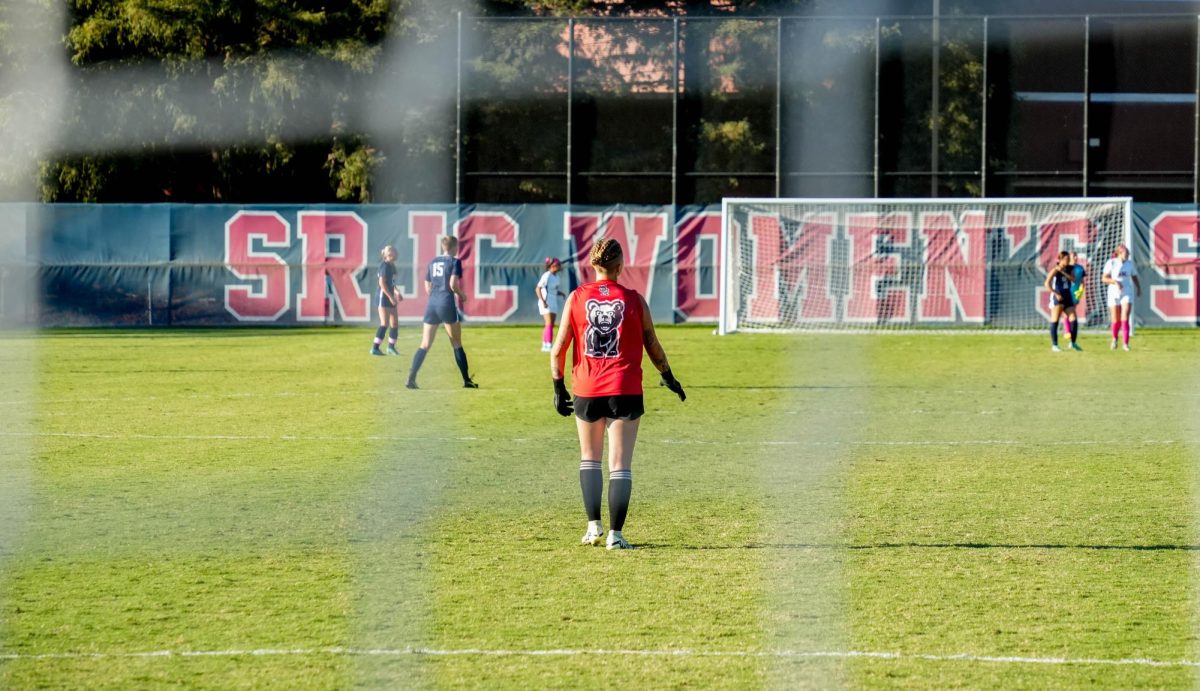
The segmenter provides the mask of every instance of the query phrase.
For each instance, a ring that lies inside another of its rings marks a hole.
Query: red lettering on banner
[[[408,226],[407,235],[412,241],[412,268],[411,286],[396,282],[404,298],[398,305],[399,318],[423,318],[429,297],[424,289],[425,270],[431,260],[440,253],[439,238],[447,232],[447,212],[427,211],[411,211],[408,216]]]
[[[514,248],[518,246],[519,226],[507,213],[475,211],[456,224],[456,233],[460,243],[460,257],[463,263],[463,288],[467,296],[463,309],[465,316],[482,321],[502,321],[517,310],[517,290],[515,286],[489,284],[486,291],[483,290],[481,273],[480,253],[483,240],[490,240],[491,246]]]
[[[689,214],[677,226],[675,273],[676,297],[676,309],[687,319],[715,318],[719,317],[719,278],[721,267],[721,214],[716,212]],[[711,290],[702,290],[700,269],[701,249],[705,244],[710,248],[708,254],[712,259]]]
[[[287,263],[278,253],[257,251],[254,247],[256,240],[264,247],[287,248],[290,244],[290,226],[278,213],[262,211],[238,211],[225,225],[225,245],[224,262],[227,269],[239,279],[252,281],[252,285],[225,285],[224,290],[224,304],[227,311],[240,321],[274,321],[288,310],[290,299],[290,278]]]
[[[910,213],[898,212],[883,214],[867,212],[848,214],[846,225],[850,243],[850,281],[845,320],[851,322],[906,322],[911,320],[911,289],[906,286],[891,286],[880,289],[880,282],[898,277],[900,257],[884,248],[876,249],[882,239],[892,246],[909,247],[912,239],[912,217]]]
[[[922,213],[919,218],[920,232],[924,243],[923,282],[918,307],[918,320],[923,321],[954,321],[956,312],[964,322],[983,323],[985,319],[987,275],[986,264],[986,214],[982,211],[967,211],[962,214],[960,227],[951,212]]]
[[[1158,274],[1171,281],[1169,285],[1154,285],[1150,291],[1151,309],[1166,322],[1195,324],[1200,321],[1200,299],[1198,299],[1197,286],[1200,281],[1200,216],[1195,212],[1166,212],[1158,216],[1151,224],[1151,235],[1153,246],[1153,267]]]
[[[1070,238],[1075,240],[1073,247],[1082,255],[1086,255],[1087,249],[1096,241],[1096,227],[1087,216],[1080,213],[1062,212],[1048,216],[1042,223],[1039,229],[1039,265],[1045,274],[1057,263],[1059,253],[1067,248],[1066,240]],[[1048,319],[1050,315],[1050,292],[1038,284],[1035,298],[1037,311]],[[1081,323],[1087,323],[1086,294],[1076,307],[1077,320]]]
[[[611,238],[620,242],[625,258],[625,266],[621,274],[620,284],[639,292],[649,303],[651,296],[653,275],[661,246],[668,236],[668,216],[664,213],[575,213],[567,212],[564,238],[574,241],[576,271],[580,282],[585,283],[594,280],[594,272],[590,264],[590,251],[596,239]]]
[[[836,214],[832,212],[804,214],[794,240],[784,253],[780,263],[784,295],[788,296],[802,294],[799,305],[799,317],[803,319],[831,321],[835,318],[835,310],[829,268],[831,262],[833,241],[836,235]]]
[[[749,318],[755,321],[775,322],[779,320],[780,285],[779,276],[779,263],[783,250],[784,241],[779,216],[750,213],[747,218],[748,229],[746,234],[750,247],[750,256],[742,259],[743,265],[752,267],[753,284],[747,302],[747,313]]]
[[[328,316],[332,318],[334,308],[345,321],[363,321],[369,318],[369,296],[362,292],[356,277],[366,266],[366,222],[355,213],[347,211],[300,211],[298,215],[297,233],[302,243],[303,276],[302,289],[297,298],[297,321],[323,321],[326,317],[327,298],[331,303]],[[329,238],[337,238],[341,249],[333,254],[329,250]]]
[[[1009,257],[1011,257],[1033,237],[1033,226],[1031,213],[1023,211],[1006,211],[1004,215],[1004,222],[1003,231],[1005,236],[1009,241]]]
[[[836,214],[832,212],[804,214],[790,247],[784,233],[779,215],[752,214],[748,216],[751,256],[748,263],[753,266],[754,283],[746,306],[749,320],[771,322],[780,320],[781,301],[800,295],[797,317],[801,319],[832,321],[835,317],[835,305],[829,273],[836,223]]]

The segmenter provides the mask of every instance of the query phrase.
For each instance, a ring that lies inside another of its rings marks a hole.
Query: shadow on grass
[[[806,549],[811,550],[834,550],[931,549],[1017,549],[1070,550],[1161,551],[1200,551],[1200,545],[1184,545],[1164,544],[1142,545],[1068,544],[1057,544],[973,543],[914,543],[837,544],[771,543],[750,543],[738,545],[670,545],[652,544],[645,547],[685,549],[690,550],[753,550],[757,549],[778,550]]]
[[[697,385],[685,384],[685,390],[700,389],[731,390],[813,390],[817,391],[826,390],[843,390],[858,389],[867,390],[890,389],[911,389],[916,387],[893,385],[838,385],[834,386],[822,385],[765,385],[747,384],[725,385]]]

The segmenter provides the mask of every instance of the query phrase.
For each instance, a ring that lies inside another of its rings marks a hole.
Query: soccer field
[[[1196,496],[1192,468],[1200,456],[1200,332],[1142,330],[1131,353],[1109,351],[1103,335],[1082,335],[1083,353],[1050,353],[1046,335],[711,335],[711,328],[661,328],[660,337],[689,398],[682,404],[647,373],[646,408],[633,467],[633,499],[625,535],[638,549],[622,553],[578,545],[584,527],[574,423],[555,414],[538,328],[468,326],[464,338],[479,390],[462,390],[444,333],[429,354],[417,392],[402,387],[418,332],[402,328],[399,357],[369,358],[370,329],[58,331],[0,339],[0,356],[15,375],[0,383],[0,462],[0,687],[135,688],[172,685],[213,688],[882,687],[1193,687],[1200,658],[1195,641]]]

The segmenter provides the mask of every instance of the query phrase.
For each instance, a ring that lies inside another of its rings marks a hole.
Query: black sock
[[[459,348],[454,349],[454,358],[462,376],[464,383],[470,380],[468,372],[468,364],[467,357],[463,348],[459,347]]]
[[[610,517],[610,530],[621,531],[626,518],[632,489],[632,478],[630,470],[619,470],[610,472],[609,485],[609,496],[608,501]]]
[[[393,327],[388,330],[388,339],[389,345],[394,346],[396,342],[398,334],[398,328]]]
[[[1050,330],[1052,345],[1057,346],[1058,344],[1058,324],[1059,323],[1055,322],[1050,325]]]
[[[412,363],[408,379],[410,382],[414,382],[417,374],[422,365],[428,350],[422,348],[418,348],[413,355]]]
[[[1068,325],[1068,331],[1070,336],[1070,340],[1072,344],[1076,343],[1077,338],[1078,328],[1077,320],[1068,320],[1067,327]]]
[[[387,330],[385,326],[378,326],[373,343],[377,346],[381,343]]]
[[[589,521],[599,521],[601,517],[601,507],[603,484],[603,478],[599,461],[587,460],[581,460],[579,477],[585,511]]]

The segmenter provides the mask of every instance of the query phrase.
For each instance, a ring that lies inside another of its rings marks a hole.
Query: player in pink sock
[[[1123,244],[1118,247],[1115,255],[1106,262],[1102,274],[1102,282],[1108,286],[1107,298],[1112,324],[1112,338],[1109,349],[1117,349],[1119,336],[1123,333],[1123,350],[1130,351],[1130,321],[1133,299],[1140,296],[1141,290],[1135,263],[1131,260],[1128,248]]]
[[[538,300],[539,312],[543,317],[545,323],[542,342],[542,352],[549,352],[554,338],[554,328],[556,316],[561,310],[562,301],[566,296],[560,287],[561,283],[558,274],[561,269],[561,262],[555,257],[546,257],[544,261],[545,271],[538,281],[535,289]]]

